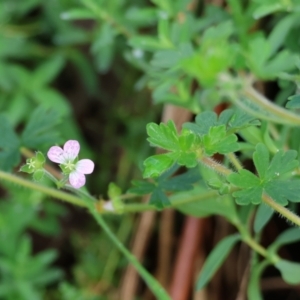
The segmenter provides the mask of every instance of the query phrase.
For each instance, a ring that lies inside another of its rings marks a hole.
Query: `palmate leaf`
[[[239,109],[236,109],[233,114],[228,123],[228,129],[230,129],[230,132],[235,132],[238,130],[246,128],[250,126],[256,126],[260,125],[260,121],[256,119],[252,116]],[[220,120],[222,116],[222,113],[219,118]]]
[[[288,200],[294,202],[299,202],[300,200],[300,180],[283,180],[277,179],[279,180],[273,180],[265,184],[264,191],[270,196],[278,203],[282,205],[286,205],[288,202]]]
[[[147,124],[147,133],[149,136],[148,141],[154,146],[156,146],[170,151],[179,150],[179,144],[177,132],[175,125],[173,121],[168,121],[167,124],[162,123],[159,125],[152,123]]]
[[[256,169],[258,173],[261,178],[264,178],[266,173],[269,166],[269,152],[267,148],[264,144],[260,143],[256,146],[256,150],[253,155],[253,159]]]
[[[199,168],[194,168],[187,171],[186,173],[172,177],[171,178],[172,174],[178,170],[179,165],[175,165],[161,175],[152,182],[138,180],[131,183],[135,186],[129,189],[128,192],[142,195],[152,193],[149,203],[154,205],[158,208],[161,209],[170,205],[170,201],[166,195],[167,192],[184,191],[188,190],[193,189],[193,185],[200,180]]]
[[[44,108],[43,106],[39,106],[32,114],[31,117],[24,130],[21,137],[22,139],[22,144],[27,147],[37,149],[45,146],[49,146],[60,142],[59,132],[56,128],[61,121],[60,115],[56,110]]]
[[[274,156],[266,172],[266,174],[265,178],[268,179],[281,177],[283,175],[288,172],[290,172],[297,168],[299,164],[299,160],[296,160],[297,155],[297,151],[293,150],[289,150],[285,152],[281,150],[274,155]]]
[[[236,199],[236,203],[240,205],[249,205],[250,203],[257,204],[261,203],[261,199],[263,191],[263,188],[260,186],[255,186],[250,188],[249,188],[241,190],[241,191],[234,192],[233,195]]]
[[[286,205],[289,201],[296,202],[300,202],[300,180],[296,179],[286,179],[286,174],[294,170],[299,164],[298,160],[296,160],[297,152],[293,150],[285,151],[287,152],[278,151],[269,163],[269,152],[265,145],[261,144],[258,144],[253,155],[253,160],[259,175],[258,177],[246,170],[240,170],[239,173],[233,173],[228,176],[228,181],[234,185],[242,189],[233,193],[237,203],[245,205],[250,203],[257,204],[261,203],[262,192],[268,194],[273,200],[282,205]]]
[[[148,140],[152,145],[171,151],[168,153],[151,156],[144,161],[145,168],[143,175],[144,178],[157,177],[167,170],[176,163],[180,165],[192,168],[196,166],[198,162],[197,161],[196,151],[201,147],[201,142],[199,137],[187,130],[183,130],[179,136],[173,121],[168,121],[167,124],[162,123],[158,125],[154,123],[147,124],[147,132],[149,136]]]
[[[200,135],[201,136],[208,133],[211,127],[220,125],[217,119],[217,114],[213,112],[209,111],[207,111],[197,115],[195,119],[195,123],[192,123],[188,122],[183,124],[183,128],[189,129],[195,133]]]
[[[184,191],[193,189],[193,185],[201,179],[199,169],[200,168],[196,167],[191,169],[190,169],[186,172],[183,174],[178,175],[170,178],[167,179],[169,180],[161,180],[162,176],[158,179],[159,184],[163,187],[164,190],[169,191]]]
[[[259,185],[261,183],[260,182],[259,178],[249,171],[244,169],[242,169],[238,172],[240,173],[233,173],[228,176],[228,178],[229,182],[241,188],[251,188]]]
[[[162,209],[171,205],[171,204],[168,198],[164,192],[161,188],[156,188],[152,193],[149,203],[156,206],[158,209]]]
[[[157,177],[172,166],[175,162],[173,158],[168,153],[166,154],[161,154],[148,157],[144,162],[145,170],[144,168],[143,176],[144,178],[148,178]]]
[[[222,126],[211,127],[209,130],[208,134],[204,135],[203,138],[203,143],[205,150],[206,154],[210,156],[216,153],[225,154],[231,152],[233,152],[239,150],[239,146],[237,142],[237,136],[233,134],[228,135],[226,134],[226,130],[224,125],[220,125]]]
[[[0,117],[0,169],[4,170],[5,171],[9,171],[15,166],[19,163],[20,159],[20,150],[19,152],[20,143],[19,139],[9,121],[5,116],[1,114]]]
[[[215,112],[208,111],[198,114],[195,119],[195,123],[191,123],[189,122],[184,124],[183,127],[190,130],[199,135],[202,136],[208,133],[211,127],[225,125],[226,129],[226,132],[233,133],[240,129],[247,128],[245,127],[260,125],[259,121],[253,117],[238,109],[234,110],[230,109],[225,109],[219,116],[219,118]]]

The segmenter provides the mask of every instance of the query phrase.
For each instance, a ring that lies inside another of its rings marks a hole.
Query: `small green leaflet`
[[[298,94],[296,95],[294,95],[288,98],[289,101],[287,102],[286,107],[287,108],[293,109],[300,108],[300,95]]]
[[[228,176],[228,181],[241,189],[241,190],[233,193],[237,203],[243,205],[247,205],[251,203],[256,204],[261,203],[261,197],[263,193],[265,193],[272,197],[276,202],[282,205],[286,205],[288,201],[299,202],[300,200],[300,183],[298,179],[287,179],[288,173],[292,172],[299,164],[298,160],[296,160],[297,152],[293,150],[285,151],[287,152],[278,151],[269,163],[269,155],[268,150],[265,145],[260,143],[256,146],[256,150],[253,155],[254,163],[258,173],[259,177],[256,176],[252,173],[246,170],[240,170],[239,173],[233,173]]]
[[[155,155],[148,158],[144,161],[144,165],[145,167],[143,175],[144,178],[148,178],[157,177],[172,166],[174,162],[174,160],[167,154],[162,154],[158,155]]]
[[[197,128],[193,131],[187,125],[187,129],[183,129],[179,136],[177,132],[175,125],[173,121],[168,121],[166,124],[162,123],[158,125],[154,123],[147,124],[147,132],[149,136],[148,141],[154,146],[170,151],[170,153],[155,155],[146,159],[144,163],[145,168],[144,173],[144,178],[155,177],[159,176],[161,174],[175,163],[191,168],[195,167],[198,162],[196,156],[205,152],[209,157],[216,153],[226,154],[227,153],[237,151],[239,148],[236,135],[235,134],[226,132],[226,126],[223,124],[215,126],[209,126],[213,124],[216,125],[218,122],[225,123],[232,119],[234,123],[233,113],[230,109],[222,113],[218,121],[215,113],[204,113],[198,116],[198,121],[204,124],[203,128]],[[198,125],[193,124],[192,129],[193,127]],[[237,124],[241,125],[242,121]]]
[[[26,126],[21,136],[22,140],[22,144],[27,147],[37,149],[45,146],[49,146],[60,142],[59,132],[56,129],[57,126],[61,121],[59,114],[56,110],[44,108],[45,107],[41,106],[34,110],[31,116],[29,121]]]
[[[229,133],[233,133],[239,130],[247,127],[252,126],[260,125],[260,122],[258,120],[251,116],[238,109],[234,110],[230,109],[225,109],[219,116],[219,118],[215,112],[208,111],[198,114],[195,119],[195,123],[191,123],[189,122],[184,124],[182,127],[188,129],[201,136],[209,133],[210,128],[217,126],[225,125],[226,129]]]
[[[248,126],[259,125],[259,121],[239,110],[226,109],[222,112],[218,118],[217,114],[214,112],[204,112],[198,115],[195,120],[195,123],[185,123],[182,127],[190,130],[201,137],[201,140],[203,144],[206,154],[210,156],[216,153],[224,154],[235,151],[239,150],[239,146],[237,142],[237,138],[234,133],[241,129],[248,127]]]
[[[147,124],[147,132],[149,136],[148,141],[154,146],[162,148],[172,152],[152,156],[146,159],[144,162],[145,169],[143,175],[144,178],[157,177],[170,168],[175,163],[191,168],[195,167],[197,164],[196,150],[200,149],[200,139],[194,134],[184,129],[179,136],[173,121],[168,121],[166,124],[162,123],[158,125],[154,123]]]
[[[169,178],[171,175],[177,171],[179,167],[178,165],[174,165],[171,169],[162,174],[161,176],[154,180],[154,182],[142,181],[137,180],[132,182],[134,186],[133,188],[129,189],[129,193],[139,194],[140,195],[152,193],[149,203],[154,205],[161,210],[164,207],[170,206],[170,202],[167,196],[166,197],[166,192],[173,192],[190,190],[193,188],[193,184],[200,180],[200,174],[198,168],[194,168],[187,171],[186,173]]]
[[[6,171],[11,171],[11,169],[19,163],[20,159],[20,152],[19,150],[20,146],[20,142],[18,137],[6,116],[2,114],[0,116],[0,137],[1,135],[0,142],[0,169]]]
[[[208,134],[204,135],[203,138],[203,144],[205,149],[205,153],[209,156],[211,156],[216,153],[224,154],[232,152],[239,150],[239,146],[237,142],[237,136],[234,134],[227,135],[226,130],[224,125],[220,125],[222,126],[211,127],[209,130]]]

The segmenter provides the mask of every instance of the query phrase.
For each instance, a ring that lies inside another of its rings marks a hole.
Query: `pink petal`
[[[76,165],[76,171],[83,174],[91,174],[93,172],[94,168],[94,162],[89,159],[81,159],[83,160],[79,160]]]
[[[78,141],[74,140],[68,140],[64,145],[64,154],[65,158],[69,160],[73,160],[78,156],[80,149],[80,145]]]
[[[86,180],[84,175],[75,171],[76,172],[72,172],[69,176],[69,181],[72,186],[77,189],[80,188],[85,185]]]
[[[52,161],[58,163],[64,163],[65,159],[64,157],[64,153],[63,149],[57,146],[52,146],[49,150],[47,154],[48,158]]]

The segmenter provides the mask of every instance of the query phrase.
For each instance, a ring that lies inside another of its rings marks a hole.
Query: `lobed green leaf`
[[[175,125],[173,121],[168,121],[166,124],[162,123],[159,125],[152,123],[147,124],[147,133],[149,136],[148,141],[154,146],[155,146],[171,151],[178,150],[179,148],[179,144],[177,132]]]
[[[203,143],[205,150],[206,154],[210,156],[216,153],[224,154],[232,152],[239,150],[239,146],[237,142],[237,136],[233,134],[227,135],[225,125],[220,125],[222,126],[218,126],[212,127],[210,128],[208,134],[207,134],[203,136]]]
[[[145,170],[144,168],[143,177],[146,178],[157,177],[162,174],[165,170],[169,169],[174,163],[174,159],[168,154],[158,154],[160,155],[155,155],[147,158],[144,162]]]
[[[240,191],[237,191],[233,193],[233,196],[236,197],[236,203],[240,205],[248,205],[252,203],[253,204],[260,204],[262,200],[261,199],[263,191],[263,188],[260,186],[254,186],[256,187],[247,188]]]
[[[255,166],[260,178],[265,178],[265,175],[269,166],[269,151],[265,145],[261,143],[260,143],[256,145],[256,150],[253,155],[253,159]]]

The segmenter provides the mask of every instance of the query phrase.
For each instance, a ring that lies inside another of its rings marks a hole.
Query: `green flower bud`
[[[43,154],[42,153],[38,151],[35,156],[26,160],[26,164],[21,167],[19,171],[27,173],[31,174],[39,170],[43,170],[45,162],[45,158]]]

